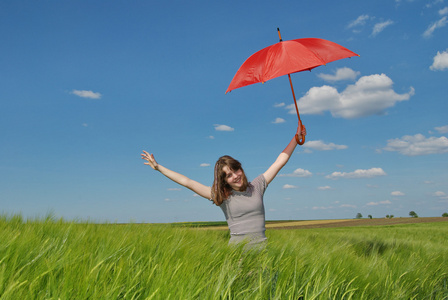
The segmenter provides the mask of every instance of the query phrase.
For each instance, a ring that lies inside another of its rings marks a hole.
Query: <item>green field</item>
[[[241,248],[232,248],[227,245],[228,231],[200,229],[167,225],[129,224],[98,224],[79,222],[67,222],[49,217],[41,220],[26,220],[19,216],[0,216],[0,299],[448,299],[448,222],[412,224],[388,226],[279,230],[268,230],[269,243],[267,250],[261,252],[245,251]]]

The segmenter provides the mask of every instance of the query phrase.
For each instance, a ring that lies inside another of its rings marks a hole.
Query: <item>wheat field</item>
[[[0,220],[0,299],[448,299],[448,222],[395,225],[391,226],[327,228],[299,230],[267,230],[269,242],[264,251],[247,251],[242,247],[228,247],[228,231],[202,230],[166,225],[134,224],[98,224],[58,220],[51,217],[40,219],[26,220],[19,216],[3,216]]]

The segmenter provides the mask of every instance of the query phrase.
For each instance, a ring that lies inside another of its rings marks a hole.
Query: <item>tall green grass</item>
[[[268,230],[269,244],[265,251],[246,251],[243,247],[233,248],[228,245],[228,232],[158,225],[130,224],[126,225],[110,224],[95,224],[83,222],[67,222],[49,217],[39,220],[25,220],[19,216],[0,216],[0,299],[448,299],[448,222],[374,227],[365,227],[295,230]]]

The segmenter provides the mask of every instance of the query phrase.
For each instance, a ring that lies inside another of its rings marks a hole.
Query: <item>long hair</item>
[[[235,171],[242,170],[244,175],[242,179],[243,180],[242,191],[246,190],[248,186],[248,182],[243,170],[240,162],[230,156],[226,155],[219,158],[215,165],[214,172],[214,180],[212,188],[212,198],[214,203],[218,206],[222,204],[224,200],[228,199],[232,191],[232,189],[226,181],[226,174],[223,169],[224,166],[227,166],[230,170]]]

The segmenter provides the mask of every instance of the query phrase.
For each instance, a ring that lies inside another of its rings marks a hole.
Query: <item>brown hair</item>
[[[224,200],[225,200],[231,195],[232,189],[226,181],[226,174],[223,169],[224,166],[227,166],[230,170],[235,171],[242,170],[244,175],[243,180],[242,190],[244,191],[248,186],[248,182],[243,170],[240,162],[230,156],[226,155],[219,158],[215,165],[214,174],[214,180],[212,188],[212,198],[214,203],[218,206],[220,206]]]

